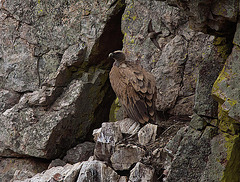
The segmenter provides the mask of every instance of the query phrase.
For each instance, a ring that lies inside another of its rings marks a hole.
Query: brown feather
[[[148,93],[145,94],[145,95],[148,100],[152,100],[153,96],[152,94]]]
[[[149,114],[152,116],[154,116],[154,110],[149,110]]]
[[[155,88],[155,78],[138,64],[130,62],[120,62],[119,66],[114,64],[111,70],[109,76],[111,84],[113,89],[127,113],[128,117],[143,124],[150,121],[153,121],[155,117],[155,109],[154,111],[156,89]]]
[[[150,107],[152,106],[152,102],[148,100],[146,100],[147,105]]]

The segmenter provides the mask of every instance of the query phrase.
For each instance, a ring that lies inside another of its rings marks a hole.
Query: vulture
[[[124,108],[128,117],[142,124],[155,121],[155,107],[156,89],[156,85],[154,76],[148,72],[139,64],[125,60],[125,54],[121,51],[115,51],[109,54],[109,58],[115,59],[115,61],[111,70],[109,74],[110,82],[113,89],[120,102]]]

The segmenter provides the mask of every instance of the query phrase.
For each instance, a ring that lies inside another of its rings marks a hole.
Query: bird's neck
[[[121,61],[115,60],[114,64],[113,65],[113,66],[117,66],[118,68],[121,64],[125,63],[125,61]]]
[[[113,66],[119,67],[120,64],[119,61],[115,60]]]

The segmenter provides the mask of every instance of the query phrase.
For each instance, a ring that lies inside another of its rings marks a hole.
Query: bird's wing
[[[135,65],[131,67],[117,68],[118,70],[112,72],[118,72],[118,74],[111,74],[110,79],[113,89],[124,107],[127,113],[130,118],[143,124],[152,120],[154,120],[155,114],[155,104],[154,102],[156,89],[155,88],[155,80],[153,76],[149,73],[144,70],[140,65]],[[115,78],[112,76],[115,75]]]
[[[148,33],[154,32],[152,25],[152,19],[151,19],[148,24]]]
[[[161,50],[161,49],[156,39],[157,38],[150,38],[151,40],[157,48]]]

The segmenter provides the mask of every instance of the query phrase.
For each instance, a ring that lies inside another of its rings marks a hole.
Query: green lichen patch
[[[225,132],[233,134],[236,134],[238,130],[236,123],[236,121],[230,117],[228,115],[228,111],[224,110],[221,104],[219,104],[219,106],[218,117],[220,122],[219,123],[219,129]]]
[[[215,100],[222,104],[226,99],[226,97],[222,91],[221,90],[219,85],[225,82],[229,79],[230,76],[229,76],[228,72],[224,71],[226,70],[226,65],[225,65],[217,79],[214,84],[212,88],[212,95]]]
[[[226,60],[228,57],[231,51],[232,45],[232,43],[228,41],[226,37],[217,37],[214,39],[213,46],[214,44],[217,49],[217,51],[224,60]]]
[[[240,146],[240,140],[239,135],[236,135],[224,134],[226,142],[225,144],[225,148],[227,149],[227,163],[222,177],[221,182],[239,182],[240,180],[240,152],[239,154]]]
[[[116,121],[117,121],[117,113],[120,108],[121,107],[119,103],[119,99],[117,98],[116,98],[113,103],[110,110],[109,117],[109,121],[113,121],[111,122]]]
[[[226,38],[224,37],[216,37],[214,40],[213,44],[217,46],[218,45],[222,45],[226,44]]]

